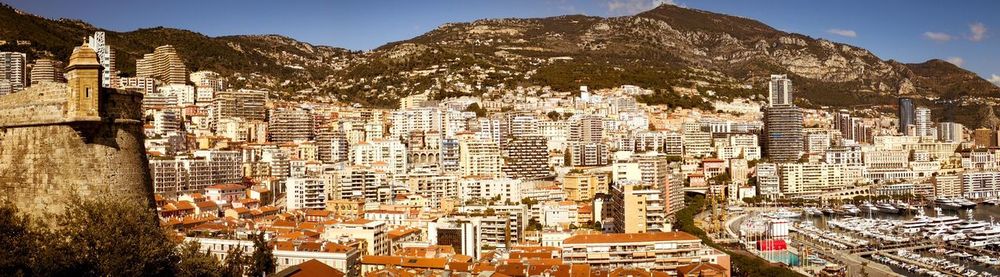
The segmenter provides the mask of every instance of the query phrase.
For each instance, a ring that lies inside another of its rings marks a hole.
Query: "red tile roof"
[[[688,240],[700,241],[699,238],[687,233],[681,232],[652,232],[648,233],[616,234],[594,234],[574,235],[564,240],[563,244],[606,244],[625,243],[646,242],[669,241],[690,241]]]

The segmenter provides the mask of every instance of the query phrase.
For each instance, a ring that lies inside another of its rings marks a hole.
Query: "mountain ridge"
[[[632,16],[608,17],[569,15],[540,18],[506,18],[447,23],[413,38],[387,43],[370,51],[361,52],[331,46],[315,45],[275,34],[221,36],[211,37],[192,31],[162,27],[144,28],[126,32],[105,31],[118,54],[118,66],[126,75],[134,71],[134,60],[162,44],[174,44],[191,70],[208,69],[233,77],[235,86],[280,90],[290,97],[321,96],[379,106],[392,106],[400,96],[430,91],[437,97],[461,95],[496,95],[518,87],[545,86],[555,90],[573,91],[582,84],[599,89],[632,83],[665,94],[704,93],[709,90],[720,92],[726,97],[743,97],[762,94],[760,87],[769,74],[790,74],[807,105],[849,106],[871,101],[884,104],[901,95],[925,98],[996,98],[1000,89],[974,73],[935,58],[918,64],[882,59],[864,48],[805,35],[780,31],[758,20],[668,5],[663,5]],[[0,11],[0,40],[28,39],[34,43],[27,52],[63,58],[86,35],[101,29],[76,19],[53,20],[25,13],[6,5]],[[302,90],[309,95],[289,93]]]

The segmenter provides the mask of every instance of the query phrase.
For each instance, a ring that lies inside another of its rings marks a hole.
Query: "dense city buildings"
[[[839,221],[825,221],[838,229],[802,223],[817,215],[860,221],[858,229],[880,229],[872,215],[864,222],[856,208],[875,215],[879,210],[935,211],[916,220],[946,220],[940,215],[978,206],[959,203],[1000,201],[1000,153],[993,111],[984,109],[974,123],[933,101],[904,97],[880,104],[847,106],[794,97],[814,95],[818,85],[796,70],[744,79],[714,77],[660,88],[574,78],[575,87],[521,83],[550,73],[536,70],[500,85],[462,80],[465,75],[489,76],[503,70],[482,64],[471,74],[451,65],[482,62],[475,59],[443,57],[450,65],[433,65],[372,81],[365,71],[349,81],[303,82],[301,75],[318,74],[316,64],[343,64],[339,55],[302,60],[298,50],[284,49],[274,71],[293,72],[282,79],[212,67],[166,44],[136,60],[135,74],[116,67],[116,33],[96,32],[74,51],[65,74],[58,58],[26,59],[37,53],[0,52],[0,107],[0,143],[48,135],[42,131],[8,136],[8,129],[56,125],[63,127],[60,143],[109,151],[137,151],[140,174],[146,173],[158,223],[179,240],[198,242],[208,256],[225,260],[231,249],[254,251],[254,237],[261,233],[276,262],[278,276],[318,270],[339,276],[729,276],[747,261],[729,256],[755,254],[777,263],[776,253],[802,238],[823,242],[821,247],[806,243],[794,244],[800,264],[788,267],[810,274],[821,269],[807,264],[835,260],[826,253],[871,253],[870,245],[914,247],[914,252],[929,250],[906,239],[930,233],[948,251],[966,250],[969,236],[924,229],[867,236],[827,236],[813,229],[844,231],[854,227]],[[0,150],[0,165],[32,164],[43,154],[65,155],[61,150],[17,152],[37,145],[24,143]],[[0,181],[29,175],[44,185],[57,180],[46,171],[34,168],[1,172]],[[403,42],[392,56],[407,66],[414,51],[441,54]],[[386,89],[377,103],[336,93]],[[454,78],[399,84],[393,82],[443,72]],[[530,47],[506,47],[492,54],[503,59],[524,54]],[[538,68],[575,59],[562,56],[523,63]],[[519,29],[495,30],[472,26],[476,35],[521,34]],[[463,38],[484,45],[525,42],[472,38]],[[109,138],[124,123],[134,135]],[[799,38],[780,38],[780,48],[799,44]],[[119,63],[132,61],[135,51],[122,51]],[[242,54],[249,45],[234,42],[227,46]],[[102,162],[117,164],[112,155],[98,155]],[[755,48],[773,48],[776,42],[762,41]],[[599,40],[586,42],[587,47],[604,47]],[[592,32],[615,31],[596,24]],[[899,90],[878,95],[910,95]],[[106,191],[86,191],[91,199]],[[904,208],[903,202],[928,208]],[[713,248],[724,241],[727,250]],[[901,211],[888,217],[910,216]],[[963,99],[965,105],[982,99]],[[407,94],[395,94],[398,85]],[[372,59],[376,68],[387,66]]]
[[[26,67],[27,65],[27,57],[25,53],[11,52],[0,52],[0,95],[8,94],[20,91],[28,86]]]

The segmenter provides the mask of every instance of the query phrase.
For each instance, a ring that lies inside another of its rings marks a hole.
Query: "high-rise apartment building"
[[[226,89],[226,85],[223,79],[219,73],[212,71],[208,71],[203,70],[190,73],[190,80],[196,87],[201,88],[210,88],[216,91],[222,91]]]
[[[803,113],[799,108],[793,105],[779,105],[764,108],[764,130],[762,139],[765,155],[775,162],[792,162],[796,161],[800,158],[804,148],[803,119]]]
[[[352,164],[356,165],[369,167],[376,170],[383,170],[393,175],[402,175],[406,173],[407,165],[407,149],[399,140],[391,140],[379,139],[374,141],[363,142],[351,145],[350,159]]]
[[[460,159],[460,152],[459,150],[460,144],[457,139],[450,138],[446,138],[441,140],[440,155],[440,162],[441,170],[445,172],[457,172],[461,170]]]
[[[348,160],[349,146],[345,133],[335,128],[321,128],[316,134],[316,141],[318,148],[319,160],[326,162],[331,163]]]
[[[931,110],[927,108],[923,107],[917,107],[914,111],[914,116],[915,136],[928,136],[932,135],[931,124],[932,124],[931,117]]]
[[[291,177],[286,180],[285,187],[287,209],[291,210],[304,209],[325,209],[328,195],[326,190],[330,185],[330,179],[313,177]]]
[[[768,85],[769,89],[769,106],[784,105],[789,105],[793,104],[793,98],[792,81],[786,76],[788,75],[771,75]]]
[[[501,176],[502,159],[499,147],[500,146],[490,141],[486,141],[475,139],[470,140],[462,140],[459,147],[461,172],[463,176],[483,176],[497,178]]]
[[[41,58],[43,59],[36,59],[34,64],[31,69],[30,78],[31,84],[34,84],[48,82],[62,82],[63,79],[61,67],[61,63],[51,59]]]
[[[166,84],[187,84],[187,70],[181,58],[173,46],[169,45],[164,45],[156,48],[153,53],[145,54],[143,58],[136,61],[137,77],[149,77],[157,79]]]
[[[118,83],[118,76],[115,63],[115,52],[107,43],[106,37],[104,31],[98,31],[88,38],[88,44],[97,54],[99,62],[102,68],[101,75],[102,87],[115,87]]]
[[[118,89],[119,88],[127,90],[132,90],[141,92],[148,95],[153,93],[157,91],[157,88],[155,79],[146,77],[124,77],[119,79]]]
[[[701,125],[696,122],[688,122],[683,124],[683,141],[684,155],[690,157],[700,157],[710,155],[712,150],[711,146],[712,138],[712,133],[707,131],[702,130]]]
[[[26,65],[27,59],[26,54],[17,52],[0,52],[0,95],[2,95],[17,92],[22,90],[27,86]]]
[[[223,117],[238,117],[249,120],[264,120],[266,115],[267,92],[263,91],[243,90],[237,91],[227,91],[218,93],[213,103],[213,110],[215,119]]]
[[[898,127],[899,133],[906,135],[909,127],[914,124],[914,105],[912,99],[904,97],[898,99],[898,111],[897,109]]]
[[[337,171],[334,175],[334,182],[330,193],[334,199],[361,199],[369,203],[388,203],[393,198],[393,193],[389,183],[389,177],[385,172],[373,170],[369,168],[358,166],[353,166]]]
[[[570,153],[570,164],[573,166],[601,166],[606,165],[610,162],[608,146],[603,143],[570,143],[568,150]]]
[[[953,143],[963,142],[964,126],[961,124],[953,122],[940,122],[938,125],[938,140],[942,142]]]
[[[545,178],[551,176],[548,163],[549,156],[547,149],[547,141],[544,136],[536,135],[516,135],[507,141],[503,149],[505,157],[502,171],[507,177],[515,179],[531,180]]]
[[[279,108],[272,111],[269,121],[269,133],[273,142],[287,142],[312,140],[314,127],[313,124],[313,116],[309,110],[294,108]]]
[[[607,210],[613,225],[610,229],[616,233],[635,233],[658,232],[669,229],[667,218],[668,207],[661,190],[653,186],[630,181],[615,182],[610,189],[610,199]]]
[[[573,142],[590,143],[600,143],[603,141],[604,125],[603,119],[597,116],[585,116],[572,124],[570,128],[570,134],[569,141]]]

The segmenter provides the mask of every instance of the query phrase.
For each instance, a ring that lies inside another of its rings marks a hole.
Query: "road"
[[[813,251],[817,251],[828,257],[835,259],[837,263],[847,266],[847,276],[865,276],[861,273],[863,267],[868,276],[876,277],[887,276],[905,276],[894,272],[887,266],[866,259],[858,255],[850,253],[846,251],[834,249],[815,244],[809,240],[800,237],[794,241],[808,247]]]

